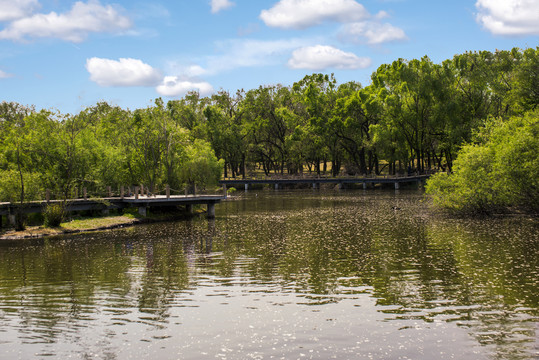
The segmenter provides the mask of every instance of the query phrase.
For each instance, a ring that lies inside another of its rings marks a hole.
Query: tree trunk
[[[245,179],[246,175],[246,171],[245,171],[246,166],[245,161],[245,154],[242,154],[241,169],[242,174],[242,178]]]
[[[366,175],[368,171],[367,170],[366,160],[365,155],[365,149],[366,148],[362,147],[359,153],[360,171],[360,173]]]

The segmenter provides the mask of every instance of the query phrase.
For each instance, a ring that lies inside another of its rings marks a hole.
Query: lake
[[[420,191],[351,190],[339,191],[309,190],[285,191],[251,190],[216,206],[216,220],[197,219],[145,225],[115,230],[42,239],[0,243],[0,359],[62,358],[89,359],[524,359],[539,357],[539,221],[524,216],[489,219],[454,219],[431,213]]]

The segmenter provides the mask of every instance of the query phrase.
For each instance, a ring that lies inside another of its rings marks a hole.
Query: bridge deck
[[[136,199],[134,196],[121,198],[118,197],[81,199],[70,199],[66,201],[66,211],[102,210],[117,209],[131,207],[172,206],[182,205],[180,206],[200,204],[213,205],[226,198],[221,195],[185,195],[167,197],[163,195],[155,196],[140,196]],[[35,201],[25,203],[22,207],[22,213],[35,213],[42,212],[48,204],[63,203],[63,200],[50,200],[49,202],[45,201]],[[0,215],[6,215],[13,214],[15,209],[19,207],[19,204],[5,203],[0,203]]]
[[[315,178],[278,178],[256,179],[231,179],[221,180],[219,183],[223,185],[259,184],[314,184],[331,183],[335,184],[344,183],[353,184],[364,183],[409,183],[423,181],[430,177],[430,175],[412,175],[414,176],[390,177],[361,177]]]

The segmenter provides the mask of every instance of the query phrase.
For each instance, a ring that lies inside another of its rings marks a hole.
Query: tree
[[[28,108],[15,103],[7,103],[3,102],[0,107],[0,124],[1,128],[0,149],[2,163],[0,170],[0,201],[18,202],[16,217],[16,230],[23,230],[25,226],[25,219],[23,207],[27,200],[34,200],[38,198],[41,188],[40,174],[34,166],[36,160],[34,151],[38,143],[34,130],[39,128],[41,120],[46,119],[48,115],[46,112],[35,113],[32,108]]]
[[[269,175],[271,170],[277,172],[284,173],[285,164],[289,163],[289,150],[287,147],[287,138],[290,134],[290,130],[287,123],[289,117],[285,110],[291,100],[289,90],[279,85],[275,86],[258,87],[260,88],[248,91],[242,103],[243,121],[242,123],[243,127],[242,131],[245,135],[246,140],[250,143],[250,152],[255,161],[261,163],[266,175]]]
[[[227,92],[222,91],[212,97],[213,105],[207,106],[203,112],[206,119],[205,125],[201,127],[206,138],[212,145],[217,157],[224,160],[224,176],[228,178],[228,170],[230,170],[232,177],[235,177],[241,173],[245,178],[245,161],[246,157],[245,134],[241,132],[242,122],[242,116],[243,112],[240,107],[243,95],[239,90],[234,98]]]
[[[539,106],[539,46],[535,49],[527,49],[522,53],[522,57],[515,69],[514,81],[512,84],[512,98],[519,110],[522,111],[536,110]],[[512,49],[514,53],[518,54],[517,49]]]
[[[316,148],[309,150],[309,153],[316,157],[310,159],[316,169],[317,174],[320,174],[320,164],[322,160],[324,164],[323,172],[326,172],[326,164],[329,159],[332,163],[332,171],[333,175],[337,175],[340,171],[342,160],[342,155],[338,137],[335,132],[330,123],[336,103],[336,80],[333,74],[329,75],[319,74],[312,74],[293,84],[292,90],[297,100],[302,106],[298,113],[303,117],[303,121],[306,132],[313,140],[309,143]]]
[[[210,144],[203,140],[197,139],[185,148],[185,157],[180,172],[180,179],[189,186],[191,187],[195,186],[205,188],[214,185],[216,185],[221,175],[221,169],[223,165],[223,161],[218,160]]]

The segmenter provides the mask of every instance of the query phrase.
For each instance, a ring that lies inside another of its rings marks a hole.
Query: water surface
[[[421,194],[414,191],[354,191],[328,192],[310,191],[252,191],[217,207],[217,217],[213,222],[200,217],[189,221],[146,225],[89,234],[0,244],[0,359],[32,358],[171,359],[531,359],[539,356],[539,242],[538,221],[524,217],[496,219],[450,219],[430,214]]]

